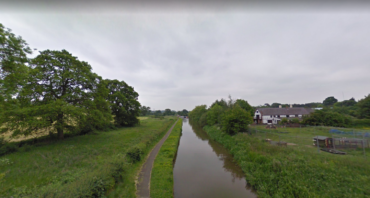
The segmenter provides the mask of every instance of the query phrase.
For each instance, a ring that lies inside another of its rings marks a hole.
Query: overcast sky
[[[28,42],[31,48],[37,48],[33,56],[46,49],[57,50],[65,49],[81,60],[91,63],[94,72],[105,78],[122,80],[134,87],[139,94],[141,104],[156,110],[168,108],[176,110],[186,109],[191,110],[197,105],[204,104],[209,105],[217,99],[231,97],[244,99],[254,106],[272,102],[287,103],[321,102],[329,95],[341,100],[353,97],[357,100],[370,93],[370,11],[351,9],[294,9],[294,11],[285,9],[241,9],[234,5],[234,9],[222,10],[222,6],[213,9],[168,9],[136,8],[131,10],[126,7],[121,9],[114,6],[100,10],[98,6],[93,9],[70,9],[66,6],[58,10],[54,7],[24,7],[18,10],[14,7],[1,7],[0,12],[0,22]]]

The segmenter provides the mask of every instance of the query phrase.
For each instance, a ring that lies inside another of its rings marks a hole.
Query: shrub
[[[287,124],[288,123],[288,119],[286,118],[282,118],[280,122],[280,124]]]
[[[213,126],[213,125],[221,123],[221,118],[220,118],[222,114],[223,110],[223,109],[220,105],[216,104],[214,105],[208,110],[207,115],[207,123],[209,126]]]
[[[290,123],[298,123],[296,124],[300,123],[299,119],[295,118],[294,118],[290,120]]]
[[[200,127],[201,125],[202,127],[206,125],[207,125],[207,112],[203,113],[199,120]]]
[[[238,105],[236,105],[230,109],[227,110],[222,118],[222,127],[223,131],[231,135],[237,134],[238,132],[247,131],[248,127],[249,124],[252,123],[252,116]]]
[[[333,112],[322,110],[317,110],[310,114],[310,115],[303,118],[302,123],[308,125],[321,125],[337,127],[347,127],[351,125],[351,121],[348,117],[335,112]]]
[[[141,160],[141,156],[143,153],[142,149],[137,146],[135,146],[131,148],[127,151],[127,155],[130,160],[134,163],[135,163]]]

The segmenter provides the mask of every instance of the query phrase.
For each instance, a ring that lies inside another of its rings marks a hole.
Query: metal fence
[[[319,126],[307,126],[299,125],[293,127],[289,127],[276,125],[272,127],[267,125],[252,125],[250,128],[249,133],[254,136],[273,145],[291,147],[303,150],[307,152],[318,152],[316,153],[327,152],[335,154],[357,155],[361,155],[365,156],[370,155],[370,131],[357,129],[343,128]]]

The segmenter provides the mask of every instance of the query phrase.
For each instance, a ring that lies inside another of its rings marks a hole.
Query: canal
[[[200,127],[192,126],[188,121],[188,119],[183,119],[183,128],[174,168],[174,198],[200,198],[207,197],[218,198],[235,197],[252,198],[256,196],[247,185],[244,174],[239,166],[235,163],[233,161],[231,154],[220,144],[210,139],[206,133]]]

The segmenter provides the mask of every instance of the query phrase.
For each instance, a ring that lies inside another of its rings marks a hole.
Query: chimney
[[[282,105],[279,105],[279,108],[282,108]]]
[[[292,104],[290,104],[290,108],[293,108]]]

